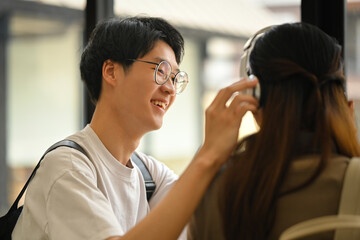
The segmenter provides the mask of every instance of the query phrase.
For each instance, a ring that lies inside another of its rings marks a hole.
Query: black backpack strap
[[[147,199],[149,201],[153,194],[156,188],[156,185],[152,178],[152,177],[148,169],[144,163],[136,153],[134,152],[131,156],[131,160],[138,166],[143,176],[145,183]]]
[[[88,154],[87,153],[80,145],[75,142],[71,140],[66,139],[58,142],[49,147],[43,155],[36,166],[19,194],[9,210],[9,212],[16,210],[18,208],[18,204],[20,200],[25,192],[30,182],[36,173],[37,170],[40,166],[41,161],[43,160],[46,154],[59,147],[63,146],[72,148],[77,150],[83,153],[86,157],[90,159]],[[147,196],[147,200],[149,201],[156,187],[155,183],[153,180],[149,171],[145,165],[139,157],[134,153],[132,155],[132,159],[140,169],[144,179],[145,183]]]
[[[9,211],[9,212],[17,209],[18,205],[19,202],[27,188],[30,182],[36,173],[36,172],[39,167],[41,162],[47,153],[59,147],[64,146],[70,147],[78,150],[88,157],[89,158],[87,153],[85,151],[80,145],[75,142],[71,140],[67,140],[65,139],[54,144],[46,150],[46,151],[41,158],[31,174],[21,191],[14,202]]]

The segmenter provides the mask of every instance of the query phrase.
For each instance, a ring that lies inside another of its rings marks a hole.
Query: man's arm
[[[206,111],[205,140],[202,146],[188,167],[161,202],[139,223],[122,237],[114,237],[108,239],[161,239],[168,240],[177,238],[195,210],[212,179],[222,165],[228,158],[236,145],[238,137],[238,132],[242,118],[247,111],[256,111],[258,103],[252,96],[238,94],[227,108],[226,104],[230,97],[236,92],[255,86],[257,81],[250,82],[240,81],[220,91],[212,103]]]

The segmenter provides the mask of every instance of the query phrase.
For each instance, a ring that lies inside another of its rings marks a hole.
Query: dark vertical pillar
[[[87,0],[85,12],[85,27],[84,46],[85,46],[89,38],[92,31],[95,27],[98,22],[104,19],[109,18],[114,16],[114,0]],[[90,122],[94,111],[95,107],[91,101],[88,94],[85,89],[84,98],[84,125]]]
[[[301,17],[302,21],[315,25],[331,36],[336,38],[344,50],[345,45],[346,7],[346,0],[301,0]],[[345,58],[343,50],[343,56],[345,60]]]
[[[6,63],[7,53],[6,48],[8,36],[8,16],[3,14],[0,18],[0,213],[4,213],[4,212],[8,207],[8,179],[9,173],[8,175],[7,154],[7,146],[6,142],[7,138],[7,121],[6,117],[7,101],[6,92],[7,88],[6,79],[6,69],[7,71]]]

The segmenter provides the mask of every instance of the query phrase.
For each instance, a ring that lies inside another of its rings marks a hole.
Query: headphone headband
[[[240,68],[240,77],[243,78],[247,78],[249,77],[248,70],[248,64],[249,56],[253,47],[253,46],[256,41],[257,37],[258,37],[273,27],[275,25],[270,25],[272,26],[268,26],[259,30],[250,38],[249,38],[245,44],[243,49],[244,51],[241,57]]]

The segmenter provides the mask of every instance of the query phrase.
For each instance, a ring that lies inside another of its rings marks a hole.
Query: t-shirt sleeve
[[[139,152],[137,152],[145,164],[148,168],[150,172],[152,177],[156,184],[156,190],[151,198],[149,203],[150,209],[154,208],[164,197],[169,191],[175,182],[177,181],[178,177],[174,172],[163,163],[157,160],[152,157]],[[178,238],[178,240],[187,240],[187,228],[186,226]]]
[[[164,197],[168,192],[178,178],[178,176],[170,169],[163,163],[157,160],[150,156],[148,156],[140,152],[138,152],[138,154],[144,162],[148,168],[150,172],[152,177],[156,184],[156,188],[154,193],[149,203],[150,209],[157,205]]]

